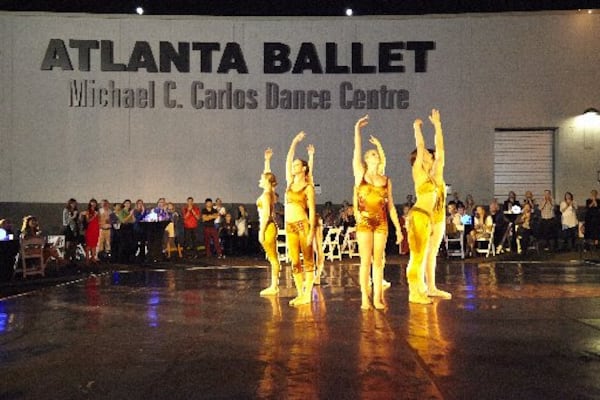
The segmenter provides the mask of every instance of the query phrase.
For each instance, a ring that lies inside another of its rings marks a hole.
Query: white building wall
[[[300,129],[308,134],[297,155],[306,158],[305,144],[313,143],[317,149],[315,179],[322,187],[318,202],[350,200],[352,191],[352,138],[354,121],[368,112],[372,121],[364,133],[363,148],[368,148],[368,134],[377,135],[385,149],[397,204],[413,191],[407,154],[415,147],[411,124],[416,117],[424,118],[429,145],[433,147],[432,130],[425,119],[432,106],[441,110],[446,141],[448,183],[462,194],[472,193],[477,202],[490,202],[493,191],[493,140],[495,128],[557,127],[555,188],[559,195],[569,189],[582,204],[590,189],[596,186],[600,129],[597,124],[584,129],[574,117],[589,107],[600,108],[600,16],[570,12],[389,18],[378,17],[328,18],[229,18],[28,14],[0,13],[0,188],[0,202],[63,202],[71,196],[83,201],[91,197],[115,200],[142,198],[151,203],[162,195],[181,203],[189,194],[198,199],[219,196],[227,202],[252,202],[258,194],[257,181],[262,169],[262,152],[267,146],[274,149],[273,168],[284,191],[284,159],[291,139]],[[213,73],[199,73],[197,52],[192,52],[190,73],[111,72],[100,71],[99,50],[91,50],[92,71],[77,71],[77,50],[68,49],[75,71],[42,71],[40,67],[51,38],[103,40],[114,40],[116,62],[127,62],[136,41],[149,41],[158,64],[158,41],[219,42],[222,49],[213,55]],[[284,42],[291,47],[293,60],[302,42],[314,42],[325,69],[325,42],[337,42],[339,64],[350,64],[350,42],[363,43],[365,64],[376,64],[379,41],[435,41],[436,49],[428,52],[427,73],[415,73],[413,52],[403,51],[406,73],[344,74],[263,74],[263,42]],[[92,79],[102,85],[113,79],[118,87],[146,87],[151,80],[156,84],[156,105],[154,109],[94,108],[68,107],[70,79]],[[356,87],[402,89],[410,91],[409,108],[389,110],[342,110],[337,102],[339,87],[342,81],[349,81]],[[258,108],[253,110],[196,110],[190,106],[190,84],[199,79],[208,88],[222,89],[228,81],[236,88],[258,90]],[[265,82],[277,82],[281,88],[330,90],[333,98],[330,110],[265,110]],[[226,42],[239,42],[250,73],[214,73]],[[168,80],[176,82],[179,110],[163,106],[162,84]]]

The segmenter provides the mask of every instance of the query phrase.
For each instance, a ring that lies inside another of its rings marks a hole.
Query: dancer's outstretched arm
[[[381,144],[379,140],[375,137],[371,135],[369,141],[371,143],[376,146],[377,151],[380,159],[380,164],[378,168],[378,174],[383,175],[385,175],[386,159],[385,153]]]
[[[387,203],[389,214],[396,231],[396,244],[400,244],[402,242],[403,238],[402,230],[401,229],[397,212],[394,202],[392,194],[393,190],[392,189],[392,182],[388,178],[388,201]]]
[[[368,115],[366,115],[357,121],[355,125],[353,161],[353,170],[355,181],[355,187],[359,184],[364,174],[364,167],[363,163],[361,159],[362,154],[361,137],[361,129],[368,124]]]
[[[302,130],[293,139],[286,157],[286,176],[287,184],[289,185],[293,182],[292,166],[293,160],[294,162],[295,149],[298,143],[304,139],[305,134]]]
[[[445,163],[445,157],[444,140],[442,130],[440,112],[436,109],[432,109],[431,116],[430,114],[429,119],[433,125],[435,130],[435,169],[434,174],[436,175],[443,174],[443,170]]]
[[[263,173],[270,173],[271,171],[270,161],[273,153],[271,148],[267,148],[264,153],[264,168]]]
[[[314,161],[315,149],[314,145],[310,144],[307,147],[308,159],[308,163],[309,173],[307,177],[307,180],[309,184],[314,185],[314,178],[313,173]]]
[[[415,162],[415,166],[421,166],[423,161],[423,157],[426,150],[425,146],[425,142],[423,137],[422,128],[423,123],[422,120],[417,118],[413,124],[415,138],[416,148],[417,152]],[[414,167],[413,170],[414,172]]]

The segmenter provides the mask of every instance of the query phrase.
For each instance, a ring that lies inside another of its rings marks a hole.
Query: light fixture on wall
[[[599,113],[599,111],[597,109],[593,108],[587,108],[583,113],[582,115],[591,115],[595,114],[598,115]]]

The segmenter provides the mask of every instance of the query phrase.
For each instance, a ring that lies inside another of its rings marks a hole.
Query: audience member
[[[275,193],[274,215],[274,218],[277,225],[278,229],[283,229],[285,228],[284,221],[284,205],[280,202],[278,193]]]
[[[598,245],[600,238],[600,198],[598,198],[598,191],[594,189],[591,192],[591,196],[586,201],[585,223],[584,228],[584,235],[586,242],[596,246]]]
[[[65,237],[65,258],[70,261],[76,261],[76,249],[79,242],[80,235],[79,220],[79,212],[77,208],[77,201],[71,197],[63,210],[62,224],[63,226],[63,233]]]
[[[146,257],[147,237],[146,232],[146,228],[144,222],[149,212],[146,208],[144,203],[142,199],[138,199],[133,213],[135,220],[133,229],[134,235],[134,241],[136,246],[137,262],[144,262]]]
[[[134,227],[135,219],[134,212],[131,208],[131,200],[127,199],[122,204],[120,212],[117,216],[120,222],[120,246],[119,244],[120,252],[118,258],[120,262],[128,263],[131,262],[132,258],[135,254],[136,248],[134,238]]]
[[[201,216],[203,223],[203,234],[207,258],[212,255],[211,248],[211,241],[213,245],[218,258],[222,258],[223,256],[220,244],[217,230],[215,226],[215,221],[219,215],[217,209],[213,207],[212,199],[208,198],[205,201],[205,206],[201,212]]]
[[[495,226],[494,235],[494,246],[497,248],[503,244],[501,242],[508,228],[509,222],[505,215],[501,210],[500,204],[498,203],[497,199],[494,199],[489,206],[490,215]],[[502,251],[501,247],[499,250]]]
[[[114,203],[113,205],[112,212],[109,217],[111,225],[111,253],[113,262],[118,261],[121,254],[121,223],[119,219],[119,215],[122,209],[122,203]]]
[[[503,206],[503,211],[508,212],[513,212],[513,207],[515,206],[522,207],[519,201],[517,200],[516,195],[514,191],[510,191],[508,195],[508,199],[504,201]]]
[[[188,196],[186,206],[183,207],[182,212],[183,216],[184,238],[183,246],[187,250],[193,251],[194,256],[198,255],[197,254],[197,237],[196,233],[198,228],[198,222],[201,217],[201,212],[198,206],[194,204],[194,199]]]
[[[235,221],[237,234],[237,253],[243,255],[247,253],[249,232],[248,229],[248,213],[243,205],[238,205],[238,213],[237,217]]]
[[[110,204],[106,199],[102,199],[100,203],[100,207],[98,215],[99,221],[99,226],[100,230],[97,250],[98,258],[105,260],[110,259],[111,251],[111,224],[110,217],[111,213]]]
[[[475,247],[477,240],[484,239],[489,239],[492,232],[493,226],[493,221],[491,216],[487,214],[486,209],[482,206],[477,206],[476,209],[474,221],[473,228],[468,237],[468,245],[472,256],[475,252]]]
[[[25,217],[24,216],[21,231],[21,239],[27,239],[42,236],[42,231],[39,225],[37,217],[29,215]],[[46,263],[52,258],[60,263],[64,260],[60,256],[57,249],[53,246],[45,243],[43,250],[43,255],[44,263]]]
[[[98,210],[97,201],[94,199],[90,199],[87,209],[80,214],[81,219],[85,229],[85,241],[86,263],[93,263],[97,262],[96,248],[99,240],[100,228]]]
[[[234,254],[235,249],[235,245],[237,234],[237,228],[234,220],[231,213],[226,213],[225,216],[224,221],[221,225],[219,232],[219,236],[221,240],[224,254],[230,256]]]
[[[337,214],[335,210],[333,208],[332,202],[328,200],[325,204],[323,209],[321,213],[322,215],[323,223],[325,228],[330,227],[334,227],[336,226],[336,222]]]
[[[223,222],[226,214],[227,214],[227,209],[223,206],[222,201],[220,198],[216,198],[214,208],[218,211],[218,215],[216,219],[215,220],[215,226],[219,231],[220,226]]]
[[[408,212],[409,212],[411,207],[405,203],[402,209],[402,213],[399,217],[399,221],[402,233],[402,240],[400,243],[399,253],[402,255],[409,255],[410,251],[408,243],[408,234],[406,225]]]
[[[561,219],[562,232],[563,246],[563,250],[572,251],[575,247],[577,240],[579,223],[576,212],[577,212],[577,206],[574,200],[571,192],[566,192],[563,200],[560,205]]]
[[[544,190],[544,198],[540,206],[541,220],[540,219],[539,236],[540,242],[544,242],[544,250],[554,250],[555,246],[557,230],[556,228],[555,211],[555,204],[550,190]]]
[[[532,225],[531,227],[532,215],[531,206],[529,202],[524,204],[521,215],[517,218],[516,223],[516,234],[517,250],[518,254],[526,254],[528,248],[531,241],[532,233]]]

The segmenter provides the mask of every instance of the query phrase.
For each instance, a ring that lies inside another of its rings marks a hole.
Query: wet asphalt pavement
[[[269,284],[267,264],[263,259],[234,259],[161,263],[140,267],[102,265],[92,275],[78,271],[70,277],[25,285],[4,285],[0,309],[0,399],[255,399],[600,399],[600,264],[581,260],[554,262],[506,262],[481,259],[462,262],[439,260],[438,286],[453,293],[453,300],[437,300],[428,306],[408,304],[404,259],[388,259],[385,275],[393,286],[385,292],[386,311],[361,311],[357,259],[326,263],[326,276],[313,291],[313,304],[291,308],[287,302],[295,294],[289,266],[282,273],[280,296],[262,299],[257,293]]]

